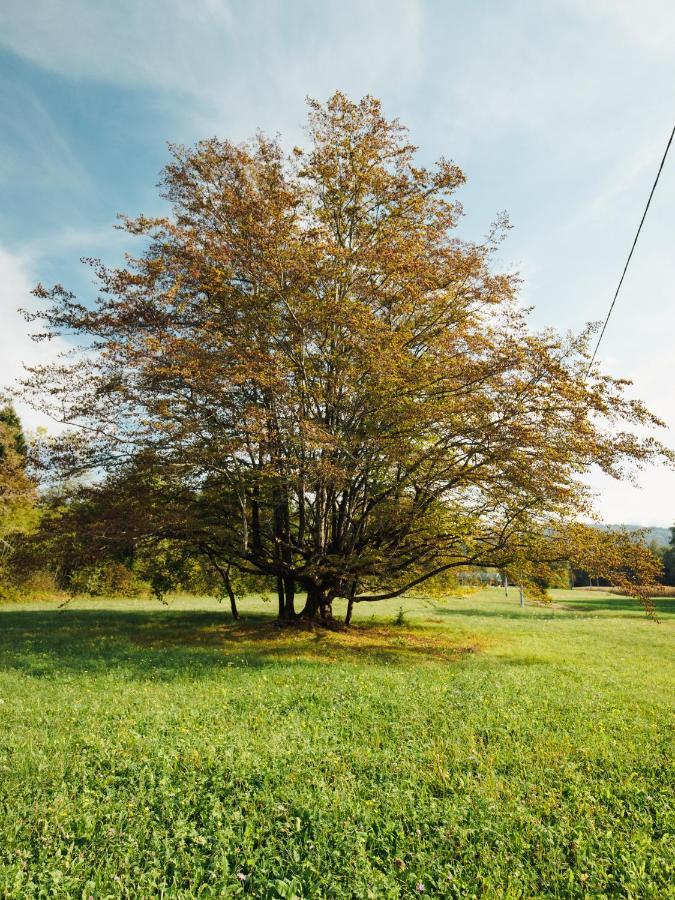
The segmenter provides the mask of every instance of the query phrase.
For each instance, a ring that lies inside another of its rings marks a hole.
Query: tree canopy
[[[368,96],[356,104],[338,92],[325,105],[309,101],[308,146],[285,155],[280,142],[261,135],[242,145],[212,138],[189,148],[174,146],[160,184],[172,214],[158,218],[122,218],[121,228],[145,241],[144,252],[117,268],[89,259],[100,288],[96,302],[82,302],[61,286],[36,288],[44,336],[73,335],[78,345],[59,365],[32,368],[24,386],[29,399],[72,428],[47,446],[52,472],[96,476],[88,490],[126,499],[124,523],[114,536],[132,540],[173,539],[202,554],[216,566],[276,578],[282,615],[294,615],[295,588],[307,592],[306,616],[326,612],[336,596],[358,603],[389,597],[466,564],[525,571],[585,548],[577,519],[591,507],[583,476],[592,465],[617,478],[642,462],[673,457],[654,437],[638,437],[635,429],[662,424],[640,402],[626,398],[626,382],[588,368],[590,328],[578,335],[531,331],[518,295],[518,274],[495,271],[495,252],[509,225],[501,216],[483,243],[460,240],[456,230],[463,210],[455,195],[465,175],[445,158],[431,168],[420,165],[403,125],[384,117],[379,101]],[[612,572],[644,581],[623,559]]]

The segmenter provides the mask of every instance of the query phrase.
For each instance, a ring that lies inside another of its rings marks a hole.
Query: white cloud
[[[657,217],[651,225],[657,233],[641,247],[641,252],[635,255],[600,350],[600,361],[604,368],[633,382],[628,391],[630,396],[643,399],[652,411],[665,422],[666,428],[655,430],[653,435],[675,450],[675,406],[673,402],[673,379],[675,375],[675,355],[672,337],[675,333],[675,305],[674,301],[675,261],[668,252],[673,237],[659,231]],[[591,483],[600,494],[597,506],[605,521],[649,525],[668,525],[675,520],[675,472],[664,466],[651,466],[637,474],[638,487],[599,475],[593,476]]]
[[[675,7],[671,0],[596,0],[591,4],[586,0],[580,0],[579,5],[580,11],[590,17],[598,18],[610,24],[630,43],[638,44],[651,51],[671,52],[675,47]]]
[[[415,77],[424,63],[420,43],[420,5],[418,0],[368,0],[322,5],[311,2],[278,3],[260,0],[232,5],[222,0],[96,0],[32,0],[6,0],[0,7],[0,45],[40,66],[67,77],[159,90],[175,119],[208,134],[226,125],[228,134],[238,127],[241,138],[263,123],[266,130],[292,127],[299,120],[303,98],[309,93],[324,98],[339,88],[358,94],[385,90],[390,85]],[[289,54],[289,40],[299,42],[302,52]]]
[[[30,337],[31,328],[18,311],[19,308],[31,308],[33,304],[30,293],[36,282],[29,261],[0,247],[0,313],[2,324],[0,331],[0,388],[12,388],[24,373],[24,365],[46,364],[55,361],[57,357],[67,346],[64,341],[57,339],[44,343],[35,343]],[[34,410],[24,403],[18,401],[15,405],[25,427],[31,429],[42,425],[56,431],[58,426],[48,417]]]
[[[675,473],[669,471],[665,472],[661,467],[650,467],[639,473],[637,486],[625,481],[618,481],[597,473],[588,480],[597,495],[596,508],[603,522],[610,524],[627,524],[654,527],[668,527],[675,522]]]
[[[40,0],[25,3],[21,0],[11,0],[2,4],[0,15],[0,41],[13,52],[43,67],[70,77],[94,79],[128,85],[137,84],[178,88],[193,86],[211,65],[217,45],[228,37],[232,19],[228,3],[211,0],[145,0],[141,3],[131,0]]]

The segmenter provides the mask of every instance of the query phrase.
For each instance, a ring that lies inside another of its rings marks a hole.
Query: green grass
[[[271,606],[251,597],[242,602],[243,621],[234,625],[215,600],[174,599],[167,609],[147,601],[81,601],[59,611],[53,603],[0,606],[0,897],[414,897],[675,897],[672,726],[675,602],[659,600],[660,626],[646,620],[632,601],[599,593],[556,592],[556,608],[518,607],[517,594],[487,590],[462,599],[404,601],[404,624],[394,625],[402,601],[358,608],[351,634],[279,630],[270,624]]]

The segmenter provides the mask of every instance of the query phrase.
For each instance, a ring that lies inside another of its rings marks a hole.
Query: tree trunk
[[[294,605],[295,591],[295,580],[291,577],[283,577],[279,575],[277,579],[278,609],[278,617],[279,621],[292,621],[298,617]]]
[[[234,619],[238,619],[239,615],[236,603],[236,598],[230,581],[229,574],[231,567],[229,563],[225,569],[219,564],[214,554],[206,544],[200,544],[199,549],[206,554],[219,575],[222,581],[230,601],[231,613]]]
[[[351,622],[353,612],[354,602],[354,598],[356,593],[357,587],[357,583],[355,579],[351,586],[349,591],[348,602],[347,610],[345,618],[345,625],[349,626]]]
[[[239,615],[236,603],[236,598],[230,582],[229,573],[230,568],[229,564],[224,574],[223,580],[230,600],[231,613],[234,619],[239,619]]]
[[[294,604],[295,590],[295,580],[291,577],[286,577],[284,580],[285,608],[285,615],[288,620],[292,620],[296,618],[296,613]]]
[[[284,621],[286,617],[286,608],[284,587],[284,583],[281,575],[277,575],[277,579],[278,609],[278,618],[280,621]]]
[[[331,600],[324,596],[323,601],[319,604],[321,620],[325,623],[333,618],[332,607],[332,600]]]
[[[301,613],[301,617],[306,620],[311,621],[315,620],[318,611],[322,604],[323,596],[322,592],[317,587],[308,587],[305,605]]]

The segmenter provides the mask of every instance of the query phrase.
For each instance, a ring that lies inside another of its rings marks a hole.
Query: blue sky
[[[22,364],[56,353],[59,345],[42,348],[30,343],[15,308],[31,303],[28,292],[33,283],[59,280],[85,297],[93,290],[78,258],[93,255],[115,263],[129,240],[113,229],[116,213],[158,212],[162,207],[154,185],[167,156],[166,141],[191,142],[213,134],[241,140],[258,128],[280,134],[288,145],[302,142],[305,95],[325,99],[338,88],[356,98],[370,92],[383,100],[385,112],[407,124],[425,162],[446,155],[461,165],[470,180],[460,195],[466,211],[462,233],[482,237],[498,210],[508,209],[514,227],[502,254],[502,264],[522,273],[524,302],[533,305],[532,323],[565,330],[604,317],[675,116],[675,6],[671,0],[489,0],[479,3],[455,0],[160,0],[2,0],[0,7],[0,299],[3,327],[0,336],[0,384],[13,380]],[[667,165],[600,355],[607,369],[634,380],[634,391],[668,422],[665,442],[675,445],[675,152]],[[669,525],[675,518],[675,473],[653,468],[639,475],[640,488],[593,477],[604,520]],[[30,426],[40,422],[22,409]]]

